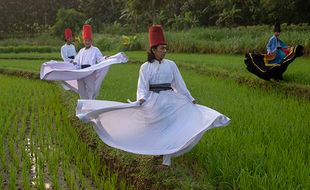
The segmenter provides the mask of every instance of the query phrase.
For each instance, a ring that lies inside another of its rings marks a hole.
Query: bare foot
[[[160,164],[157,168],[160,170],[166,170],[170,167],[169,166],[161,164],[161,166]]]

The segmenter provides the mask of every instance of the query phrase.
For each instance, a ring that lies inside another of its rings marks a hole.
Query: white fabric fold
[[[65,90],[71,90],[80,94],[80,98],[85,99],[95,99],[99,92],[101,84],[107,73],[111,65],[121,63],[125,63],[128,61],[128,57],[122,52],[121,52],[109,57],[105,60],[99,63],[83,69],[79,69],[78,66],[71,63],[53,61],[46,62],[41,65],[40,76],[41,80],[49,80],[62,81],[62,84]],[[80,85],[84,83],[92,84],[90,89],[85,88],[81,89],[82,85]]]
[[[172,157],[178,156],[192,149],[198,142],[206,131],[213,128],[225,126],[229,124],[230,120],[229,118],[210,108],[200,105],[195,105],[185,96],[172,91],[162,91],[159,93],[150,92],[150,96],[142,106],[137,102],[129,103],[114,102],[112,101],[86,100],[78,100],[78,104],[76,110],[77,117],[85,122],[89,122],[93,124],[95,130],[103,142],[112,147],[120,149],[132,153],[148,155],[164,155],[164,160],[163,164],[170,165]]]

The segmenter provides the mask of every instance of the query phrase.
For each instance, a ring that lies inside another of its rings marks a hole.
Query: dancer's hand
[[[141,106],[145,101],[144,99],[140,99],[139,101]]]

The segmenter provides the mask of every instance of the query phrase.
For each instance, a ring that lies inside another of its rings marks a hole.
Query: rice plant
[[[0,151],[1,158],[0,171],[1,184],[2,189],[82,189],[86,188],[95,189],[101,189],[102,184],[111,182],[106,181],[109,176],[115,176],[103,166],[105,164],[84,143],[80,141],[76,129],[68,118],[68,114],[65,107],[62,104],[58,85],[47,83],[37,80],[29,80],[21,78],[11,77],[0,75],[0,94],[1,98],[0,103],[2,109],[0,122],[2,123],[0,139],[2,141]],[[113,189],[118,188],[119,183],[113,183]],[[80,160],[85,154],[89,156],[82,160]],[[86,171],[91,171],[91,175],[87,175]],[[96,182],[92,184],[87,182]]]

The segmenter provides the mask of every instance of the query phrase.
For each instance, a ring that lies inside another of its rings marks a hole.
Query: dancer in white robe
[[[43,80],[61,81],[63,86],[65,90],[71,90],[78,93],[82,98],[84,94],[89,94],[89,97],[96,97],[99,93],[102,82],[108,72],[110,66],[114,64],[125,63],[128,61],[128,57],[122,52],[120,52],[103,60],[103,61],[93,66],[82,69],[78,65],[74,65],[73,63],[64,62],[50,61],[46,62],[41,65],[40,78]],[[78,85],[78,81],[82,81],[89,78],[93,79],[90,81],[94,86],[93,91],[86,91],[87,89]]]
[[[99,93],[100,88],[101,84],[109,69],[112,64],[122,63],[126,63],[128,60],[127,56],[122,52],[109,57],[110,56],[103,56],[99,49],[96,47],[92,46],[92,35],[91,26],[86,23],[83,27],[83,42],[85,47],[81,49],[77,55],[72,63],[61,62],[51,61],[44,63],[41,66],[40,78],[44,80],[58,80],[62,81],[62,86],[67,90],[71,90],[79,94],[81,99],[95,99]]]
[[[147,62],[142,65],[140,69],[137,91],[137,101],[132,103],[124,103],[107,101],[91,100],[79,100],[76,111],[77,116],[82,120],[86,122],[91,122],[100,138],[108,145],[122,150],[138,154],[151,155],[163,155],[163,165],[170,165],[172,157],[178,156],[192,149],[201,138],[206,131],[212,128],[225,126],[229,124],[230,120],[229,118],[216,111],[204,106],[195,104],[196,102],[189,92],[175,63],[164,58],[166,53],[166,44],[161,26],[155,25],[150,28],[150,50]]]
[[[74,60],[74,63],[79,67],[77,68],[83,69],[94,65],[103,61],[107,58],[107,56],[103,56],[99,49],[96,47],[92,46],[92,30],[91,25],[85,24],[83,27],[83,42],[85,47],[81,49],[77,55]],[[80,90],[80,98],[83,99],[95,99],[97,94],[96,93],[96,86],[95,82],[97,77],[96,75],[91,75],[77,81],[78,83],[78,87]]]
[[[68,62],[72,63],[77,53],[75,47],[71,42],[72,42],[72,30],[70,28],[66,28],[64,32],[65,36],[66,43],[61,47],[61,56],[64,62]]]

